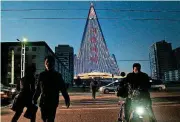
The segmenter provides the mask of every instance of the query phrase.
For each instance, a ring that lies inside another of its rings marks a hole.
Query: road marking
[[[167,106],[165,107],[170,106],[180,106],[180,104],[169,104],[165,105],[157,104],[159,105],[154,105],[151,107],[162,107],[165,106],[163,107]]]
[[[83,110],[106,110],[115,109],[119,109],[119,107],[109,107],[105,108],[73,108],[75,109],[71,108],[67,108],[69,109],[65,108],[67,109],[61,108],[58,110],[66,110],[68,111],[73,110],[78,110],[76,111],[80,110],[78,111]]]
[[[76,111],[80,110],[78,111],[83,110],[108,110],[119,109],[120,107],[119,106],[115,107],[108,107],[94,108],[88,108],[90,107],[85,108],[81,108],[83,106],[74,106],[67,109],[65,106],[61,106],[63,107],[58,109],[60,110],[64,110],[68,111],[75,110],[75,111],[78,110]],[[152,106],[153,108],[158,107],[163,107],[167,106],[165,107],[170,106],[168,107],[174,106],[178,106],[179,108],[180,104],[174,104],[162,105],[158,104],[160,105],[154,105]],[[80,108],[76,108],[79,107],[80,107]]]

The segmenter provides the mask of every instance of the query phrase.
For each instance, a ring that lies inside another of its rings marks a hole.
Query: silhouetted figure
[[[92,98],[95,99],[96,97],[96,92],[98,84],[98,82],[97,81],[93,79],[90,84],[90,85],[92,92]]]
[[[117,88],[117,95],[119,98],[119,102],[118,103],[120,106],[120,108],[118,116],[118,122],[123,122],[125,118],[126,114],[125,116],[124,109],[124,105],[126,104],[124,104],[126,99],[125,99],[128,95],[127,82],[125,80],[125,74],[126,76],[125,72],[121,72],[121,74],[120,74],[122,77],[120,81],[119,80],[119,84]]]
[[[12,122],[17,122],[23,111],[24,107],[27,107],[27,109],[31,107],[32,107],[32,98],[35,91],[35,77],[34,75],[36,71],[36,67],[34,65],[30,66],[29,66],[26,68],[25,77],[23,77],[20,81],[20,82],[17,86],[18,89],[20,89],[19,96],[18,94],[17,101],[14,106],[16,106],[16,107],[12,109],[16,112],[12,119]],[[33,115],[32,119],[31,117],[31,122],[35,122],[36,114],[37,113],[32,113]]]
[[[37,84],[35,93],[33,99],[33,103],[36,104],[37,102],[37,100],[41,93],[40,102],[40,104],[42,120],[45,122],[54,122],[55,117],[56,113],[56,110],[58,106],[59,102],[59,91],[61,91],[63,96],[64,97],[67,108],[70,106],[70,99],[66,88],[65,83],[61,75],[61,74],[54,70],[55,62],[54,58],[51,56],[47,56],[45,59],[45,71],[44,71],[39,74],[39,78]]]
[[[82,84],[82,87],[84,93],[86,90],[86,85],[84,81]]]
[[[151,118],[151,122],[156,122],[156,121],[152,108],[152,102],[150,96],[150,94],[148,90],[151,86],[151,84],[150,84],[148,75],[145,73],[141,72],[141,65],[138,63],[134,63],[133,66],[133,72],[128,74],[126,78],[125,79],[128,84],[129,84],[132,89],[136,89],[140,88],[139,93],[140,91],[140,97],[144,99],[146,103],[149,108],[149,114]],[[131,106],[131,100],[130,98],[126,98],[125,111],[127,116],[126,117],[127,121],[129,119]]]
[[[80,77],[78,76],[76,80],[76,85],[79,87],[82,83],[82,81]]]

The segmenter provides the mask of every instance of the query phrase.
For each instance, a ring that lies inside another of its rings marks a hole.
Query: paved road
[[[81,94],[71,94],[71,98],[72,104],[70,108],[68,109],[65,108],[63,99],[64,98],[60,97],[60,104],[57,110],[56,118],[56,122],[116,122],[118,113],[119,107],[117,104],[118,99],[117,98],[114,94],[102,95],[99,94],[96,100],[92,100],[90,94],[83,95],[83,93]],[[180,122],[180,92],[154,92],[150,94],[153,100],[153,109],[158,122]],[[2,122],[10,122],[11,119],[14,113],[10,110],[7,108],[3,108],[1,109],[2,111],[1,116]],[[41,122],[40,113],[40,111],[38,111],[37,116],[37,122]],[[20,122],[28,122],[30,121],[24,118],[22,116],[19,121]]]

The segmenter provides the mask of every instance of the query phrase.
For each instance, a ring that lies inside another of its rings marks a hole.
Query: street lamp
[[[24,40],[20,41],[18,38],[17,41],[21,42],[21,74],[21,78],[24,77],[25,73],[25,42],[27,42],[27,38],[23,38],[23,39]]]

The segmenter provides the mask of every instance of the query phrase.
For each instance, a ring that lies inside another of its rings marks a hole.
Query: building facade
[[[68,45],[57,45],[59,46],[55,47],[55,53],[57,57],[65,66],[69,71],[70,73],[71,80],[73,83],[74,71],[74,51],[73,47],[72,47]]]
[[[167,82],[172,81],[179,81],[180,83],[180,69],[176,70],[170,71],[164,73],[165,77],[165,81]]]
[[[180,69],[180,47],[179,47],[175,49],[173,49],[173,54],[175,62],[176,69]]]
[[[151,74],[153,79],[160,79],[164,80],[165,79],[164,72],[171,71],[175,69],[175,67],[173,59],[173,55],[171,43],[168,43],[164,40],[162,40],[162,41],[154,43],[150,48],[149,59],[150,57],[150,64]]]
[[[61,63],[49,46],[48,46],[46,42],[40,41],[42,42],[28,42],[26,43],[25,54],[25,61],[26,59],[25,67],[26,67],[31,64],[32,64],[36,66],[36,74],[38,74],[43,71],[45,70],[44,63],[44,59],[47,55],[51,55],[54,56],[55,60],[55,69],[62,74],[62,76],[66,83],[69,83],[70,81],[70,75],[69,70],[65,67],[63,63]],[[19,79],[20,81],[21,73],[21,43],[19,42],[3,42],[1,43],[2,51],[2,61],[1,65],[3,66],[2,69],[3,72],[1,73],[2,79],[1,83],[8,85],[11,81],[11,71],[12,63],[11,59],[12,55],[11,52],[13,49],[14,53],[14,83],[16,84]]]

